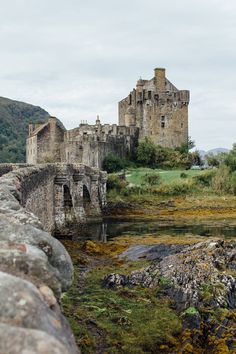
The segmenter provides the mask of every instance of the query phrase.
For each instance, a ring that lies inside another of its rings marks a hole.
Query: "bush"
[[[108,191],[113,190],[115,190],[119,192],[124,188],[127,186],[127,182],[123,180],[121,180],[118,176],[114,175],[110,175],[108,176],[107,185],[107,189]]]
[[[189,194],[187,193],[191,192],[191,185],[187,183],[183,182],[184,183],[174,183],[169,185],[169,195],[173,195],[175,196]]]
[[[152,186],[155,185],[157,185],[161,183],[161,178],[159,174],[146,174],[143,178],[145,182]]]
[[[229,167],[225,165],[221,165],[217,171],[216,172],[212,179],[212,183],[211,184],[214,191],[219,194],[230,193],[231,191],[231,180],[230,169]]]
[[[193,177],[193,180],[195,184],[206,187],[210,187],[212,182],[213,176],[215,175],[216,171],[212,170],[213,171],[208,171],[206,172]]]
[[[182,172],[180,175],[180,178],[186,179],[188,176],[186,173]]]
[[[232,173],[231,176],[230,181],[230,185],[231,193],[234,195],[236,195],[236,171]]]
[[[110,154],[106,156],[103,161],[103,166],[102,164],[103,169],[109,173],[117,172],[121,170],[125,167],[125,164],[123,160],[119,157],[115,155],[111,154]]]

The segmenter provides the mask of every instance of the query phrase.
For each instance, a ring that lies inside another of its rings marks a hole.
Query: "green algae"
[[[146,267],[149,263],[146,261],[138,261],[125,263],[121,263],[115,260],[108,265],[104,265],[104,259],[101,259],[100,266],[93,267],[88,270],[86,274],[81,273],[81,268],[76,262],[75,269],[75,279],[73,285],[69,291],[63,296],[62,301],[64,312],[70,323],[76,338],[76,340],[83,354],[98,353],[151,353],[158,352],[162,346],[169,348],[176,344],[176,337],[180,334],[182,326],[181,321],[177,314],[171,307],[171,302],[168,298],[157,296],[158,289],[130,288],[121,288],[116,290],[106,289],[102,287],[101,281],[106,274],[116,272],[127,274],[134,270]]]

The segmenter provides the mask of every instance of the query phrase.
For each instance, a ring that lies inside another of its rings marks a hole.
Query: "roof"
[[[48,122],[41,125],[36,129],[33,131],[31,135],[33,136],[36,135],[46,127],[49,123]]]

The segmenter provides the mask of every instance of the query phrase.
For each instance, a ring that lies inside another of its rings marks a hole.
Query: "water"
[[[218,224],[219,225],[205,224],[196,224],[192,225],[180,224],[164,224],[159,221],[118,221],[113,219],[111,220],[108,219],[98,223],[87,224],[80,231],[75,233],[71,238],[75,240],[81,240],[90,239],[96,241],[101,241],[105,242],[116,237],[126,235],[132,235],[141,236],[147,234],[158,237],[164,235],[183,237],[190,235],[194,236],[211,237],[232,238],[236,237],[236,225]]]

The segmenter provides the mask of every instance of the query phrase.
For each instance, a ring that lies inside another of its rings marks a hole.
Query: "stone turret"
[[[163,68],[156,68],[154,69],[155,81],[156,91],[160,92],[164,92],[165,90],[165,69]]]

